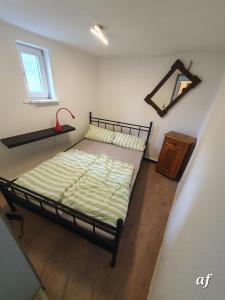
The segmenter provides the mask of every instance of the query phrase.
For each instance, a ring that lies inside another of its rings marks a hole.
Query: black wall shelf
[[[15,136],[2,139],[1,140],[2,143],[9,148],[13,148],[18,146],[34,142],[40,140],[59,135],[63,134],[68,132],[75,131],[75,128],[69,125],[63,125],[62,127],[61,125],[62,131],[58,133],[55,130],[55,128],[50,128],[25,134]]]

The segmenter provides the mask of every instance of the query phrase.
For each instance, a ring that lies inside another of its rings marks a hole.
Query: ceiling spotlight
[[[100,25],[93,25],[92,27],[91,25],[90,31],[106,45],[108,45],[108,41],[104,35],[102,31],[103,31],[104,27]]]

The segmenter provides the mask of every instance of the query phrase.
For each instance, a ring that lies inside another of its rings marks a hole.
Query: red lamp
[[[74,120],[75,118],[75,117],[71,111],[69,109],[65,108],[60,108],[56,113],[56,122],[55,131],[59,133],[60,131],[61,133],[62,129],[58,119],[58,115],[59,111],[64,110],[68,111],[71,115]]]

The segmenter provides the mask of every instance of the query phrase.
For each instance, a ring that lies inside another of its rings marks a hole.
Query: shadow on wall
[[[157,161],[159,153],[159,150],[156,145],[156,139],[159,133],[160,127],[160,125],[158,124],[153,123],[152,130],[150,138],[150,146],[148,148],[148,158]]]
[[[20,175],[24,172],[34,167],[45,160],[50,158],[53,155],[65,149],[70,145],[75,142],[74,133],[67,134],[55,137],[49,138],[45,140],[38,141],[28,144],[9,149],[0,142],[0,176],[9,179],[13,179]]]

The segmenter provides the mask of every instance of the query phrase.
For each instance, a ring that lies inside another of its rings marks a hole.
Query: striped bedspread
[[[124,162],[112,160],[104,155],[94,155],[78,150],[72,150],[60,153],[51,159],[44,162],[35,168],[19,177],[15,182],[19,185],[25,187],[82,212],[114,226],[118,218],[125,220],[127,212],[130,193],[130,185],[134,169],[134,166]]]

